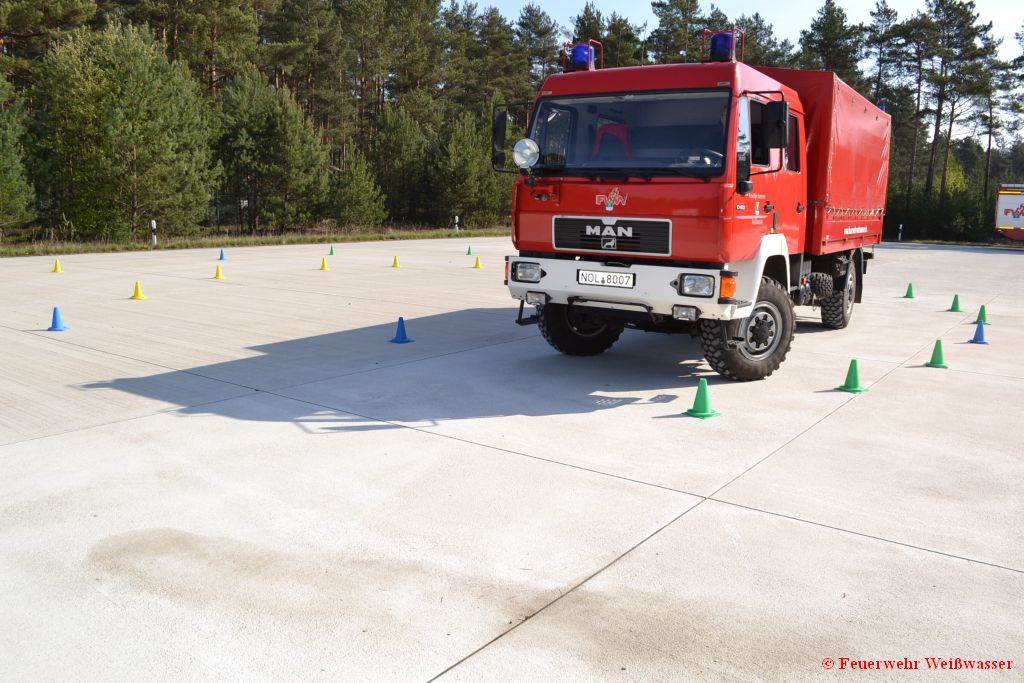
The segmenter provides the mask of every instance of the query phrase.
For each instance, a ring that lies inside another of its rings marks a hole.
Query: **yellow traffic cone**
[[[476,269],[482,269],[483,267],[479,256],[477,256],[473,268]]]
[[[62,273],[63,271],[58,257],[57,259],[56,257],[54,267],[52,271],[54,273]]]
[[[327,271],[331,270],[328,266],[327,264],[326,257],[324,257],[323,256],[321,265],[319,270],[323,271]]]
[[[393,261],[392,268],[401,268],[398,258],[396,254]]]
[[[130,298],[133,300],[146,300],[148,297],[143,294],[140,283],[139,281],[136,281],[133,295]]]
[[[225,278],[223,275],[222,270],[220,265],[217,265],[216,269],[215,274],[212,279],[219,280],[224,280]]]

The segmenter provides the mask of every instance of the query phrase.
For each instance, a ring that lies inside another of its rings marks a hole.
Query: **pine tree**
[[[910,128],[911,138],[906,148],[909,159],[907,170],[904,200],[904,211],[910,211],[914,193],[914,184],[918,174],[918,159],[923,156],[925,150],[922,141],[928,133],[923,127],[924,110],[923,101],[927,75],[927,64],[934,51],[936,31],[934,24],[928,14],[918,13],[913,17],[895,27],[893,31],[904,48],[907,59],[902,65],[901,71],[905,78],[912,79],[914,92],[913,124]],[[899,139],[894,137],[894,143],[899,144]]]
[[[528,3],[521,11],[515,27],[515,39],[521,50],[526,54],[529,64],[532,89],[536,90],[548,76],[556,72],[561,65],[560,46],[558,38],[560,30],[558,24],[536,4]]]
[[[628,19],[613,12],[609,17],[605,30],[604,39],[605,67],[620,67],[635,66],[641,64],[643,47],[640,35],[641,27],[631,24]]]
[[[326,153],[315,130],[286,90],[274,90],[255,70],[240,74],[232,86],[223,93],[222,134],[218,144],[218,154],[226,172],[227,186],[238,206],[240,223],[245,223],[251,232],[257,232],[267,225],[282,228],[312,219],[323,198],[326,187],[325,165]]]
[[[933,135],[927,171],[925,190],[925,199],[930,199],[933,193],[939,149],[944,148],[943,166],[948,158],[950,140],[941,138],[943,121],[948,119],[950,131],[955,120],[965,112],[956,108],[972,88],[972,80],[976,73],[977,61],[983,58],[980,42],[982,29],[977,23],[977,14],[972,0],[928,0],[928,11],[935,28],[934,55],[928,81],[931,86],[934,103]],[[943,195],[940,189],[940,203]]]
[[[113,21],[126,19],[137,24],[148,24],[155,36],[165,44],[169,60],[175,63],[181,61],[187,64],[210,97],[216,97],[219,89],[252,61],[256,59],[260,42],[260,27],[268,13],[274,10],[280,0],[195,0],[185,3],[180,0],[100,0],[100,13]]]
[[[214,127],[197,85],[183,65],[170,65],[160,45],[141,29],[114,26],[95,32],[78,31],[47,56],[38,69],[33,95],[39,185],[51,222],[65,216],[87,237],[134,238],[148,219],[155,219],[168,231],[192,230],[205,212],[214,175],[211,165],[210,136]]]
[[[340,143],[354,132],[351,123],[353,104],[348,91],[339,86],[347,64],[353,60],[354,52],[347,38],[345,29],[330,0],[281,0],[279,10],[269,17],[263,29],[263,36],[267,44],[268,71],[276,88],[287,87],[305,115],[317,129],[323,141],[331,150],[335,159],[340,158]]]
[[[863,90],[863,79],[858,64],[860,57],[863,26],[848,24],[845,11],[832,0],[825,0],[824,4],[808,30],[801,31],[800,41],[802,52],[800,58],[802,68],[833,71],[846,83],[859,90]]]
[[[0,78],[0,236],[9,228],[25,223],[33,217],[30,208],[34,199],[33,189],[28,181],[24,161],[24,139],[26,134],[23,108],[20,101],[15,98],[12,87]]]
[[[54,47],[62,43],[65,37],[75,29],[87,23],[95,16],[97,9],[95,0],[2,0],[0,4],[0,75],[9,76],[19,91],[27,88],[31,82],[31,73],[36,64]]]
[[[580,41],[595,40],[602,41],[605,31],[605,22],[602,13],[597,9],[595,4],[588,0],[580,14],[572,18],[573,24],[573,39]]]
[[[650,39],[655,61],[659,63],[688,62],[696,62],[700,60],[701,37],[704,27],[704,20],[701,15],[698,0],[655,0],[650,4],[659,23],[652,33]]]
[[[872,88],[873,98],[876,102],[880,101],[882,94],[882,87],[889,79],[890,73],[893,68],[893,62],[899,58],[889,54],[899,48],[894,43],[897,36],[896,29],[898,25],[898,13],[887,4],[886,0],[877,0],[875,8],[870,14],[873,23],[866,27],[864,39],[867,55],[874,55],[875,71]]]
[[[386,219],[387,213],[385,199],[371,172],[366,158],[357,148],[353,148],[339,167],[332,167],[327,203],[327,215],[335,219],[341,226],[377,226]]]
[[[442,201],[444,209],[452,215],[437,217],[442,222],[450,222],[456,214],[460,217],[461,223],[467,227],[493,227],[508,210],[509,194],[509,184],[504,176],[493,173],[490,164],[490,144],[484,129],[469,114],[465,114],[452,126],[444,152],[444,156],[440,174],[443,188]]]
[[[428,140],[418,122],[402,107],[389,105],[385,107],[380,119],[372,159],[373,166],[377,180],[387,199],[389,214],[392,219],[406,221],[421,220],[434,209],[430,200],[431,193],[428,186],[427,163],[430,150]]]
[[[354,118],[355,138],[366,150],[372,150],[376,133],[378,119],[384,107],[387,84],[393,56],[390,47],[396,39],[397,31],[390,19],[388,0],[347,0],[336,4],[341,23],[345,28],[345,38],[354,53],[346,68],[339,76],[341,81],[346,82],[355,111]]]
[[[735,22],[736,27],[743,31],[745,44],[743,50],[744,61],[749,64],[757,66],[782,67],[791,67],[793,58],[791,44],[787,41],[780,42],[774,37],[773,28],[758,12],[750,16],[742,15]]]

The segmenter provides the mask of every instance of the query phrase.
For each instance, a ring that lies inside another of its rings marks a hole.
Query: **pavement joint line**
[[[448,311],[446,309],[423,303],[353,296],[342,292],[334,293],[315,290],[297,289],[285,287],[278,287],[262,283],[246,283],[227,279],[220,284],[230,284],[235,286],[320,296],[335,298],[339,297],[359,301],[415,307],[433,311]],[[202,282],[213,278],[199,278],[180,275],[142,271],[132,271],[121,269],[95,267],[94,269],[109,272],[125,273],[127,275],[134,273],[154,278],[159,277],[192,282]],[[515,312],[514,307],[510,307],[508,311]]]
[[[949,558],[986,566],[1016,573],[1024,574],[1023,570],[927,548],[813,521],[714,498],[712,494],[700,500],[615,558],[511,627],[503,631],[429,679],[426,683],[432,683],[493,644],[575,591],[617,563],[638,548],[705,502],[709,501],[810,525],[885,543],[934,554]]]
[[[983,565],[994,568],[1024,575],[1024,569],[1020,569],[930,548],[871,534],[791,515],[746,505],[732,501],[716,498],[709,496],[706,500],[772,516],[782,518],[868,539],[878,541],[963,561],[970,563]]]
[[[620,475],[515,450],[443,433],[424,428],[362,414],[334,406],[271,391],[260,391],[260,393],[313,406],[383,424],[387,424],[402,429],[407,429],[431,436],[508,454],[535,460],[640,485],[702,499],[707,496],[659,484],[631,478]]]
[[[758,466],[800,438],[854,400],[857,395],[851,395],[847,399],[796,434],[784,443],[780,445],[718,488],[705,497],[710,499]],[[882,376],[883,378],[900,367],[896,366]],[[881,380],[880,378],[869,386],[873,386]]]
[[[429,679],[426,683],[432,683],[518,628],[574,592],[585,584],[617,563],[645,543],[659,534],[684,516],[704,503],[707,499],[705,498],[694,503],[663,525],[652,532],[606,564],[572,586],[509,628],[503,631]]]

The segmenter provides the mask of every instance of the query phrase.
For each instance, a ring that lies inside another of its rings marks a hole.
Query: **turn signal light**
[[[732,275],[723,275],[721,278],[720,298],[734,298],[737,290],[736,281],[736,276]]]

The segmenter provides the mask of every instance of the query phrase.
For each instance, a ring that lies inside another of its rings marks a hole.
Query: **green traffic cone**
[[[981,305],[977,318],[974,322],[975,324],[979,322],[983,323],[985,325],[989,325],[987,318],[986,305]]]
[[[335,255],[335,249],[333,244],[332,244],[328,255],[333,256]]]
[[[962,312],[960,305],[958,294],[955,294],[951,307],[948,312]]]
[[[926,365],[930,367],[947,369],[950,367],[944,361],[944,357],[941,339],[936,340],[931,359]]]
[[[719,413],[711,408],[708,386],[706,378],[701,378],[699,382],[696,397],[692,408],[686,411],[686,414],[697,418],[706,419],[720,415]]]
[[[869,390],[860,384],[858,362],[856,359],[852,359],[850,363],[845,383],[836,389],[851,393],[863,393]]]
[[[472,255],[473,255],[471,245],[469,245],[466,254],[467,256]]]
[[[910,299],[914,299],[915,297],[914,291],[912,283],[908,283],[908,286],[904,298]]]

